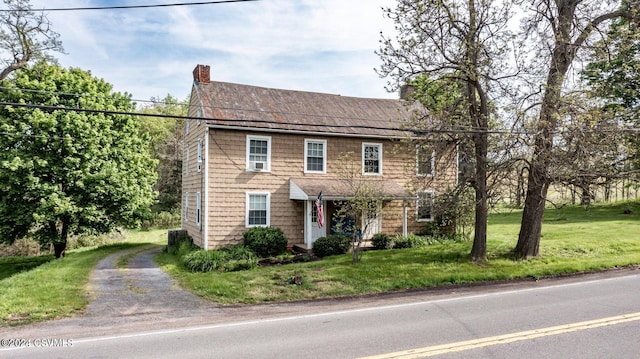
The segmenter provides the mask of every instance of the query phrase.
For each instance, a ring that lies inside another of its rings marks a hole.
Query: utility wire
[[[388,131],[401,133],[426,134],[475,134],[482,133],[498,135],[535,135],[534,131],[522,131],[473,128],[449,129],[421,129],[395,128],[361,125],[349,125],[314,123],[308,123],[302,124],[287,122],[286,123],[269,120],[228,118],[200,117],[176,115],[145,113],[125,111],[102,110],[35,104],[7,102],[0,102],[0,106],[10,106],[26,108],[35,108],[50,111],[72,111],[90,113],[97,113],[111,115],[123,115],[147,117],[179,119],[202,121],[223,121],[228,123],[251,124],[282,124],[292,126],[298,126],[324,128],[328,127]],[[606,133],[620,132],[629,133],[640,133],[640,128],[625,128],[617,130],[603,130],[581,131],[583,132]],[[318,115],[318,116],[331,117],[333,116]],[[299,131],[311,131],[303,129]]]
[[[123,115],[147,117],[166,118],[191,120],[202,121],[223,121],[228,123],[253,124],[283,124],[291,126],[298,126],[324,128],[342,128],[376,130],[404,133],[426,134],[430,133],[455,134],[471,134],[476,133],[499,134],[532,134],[527,132],[523,132],[500,130],[485,130],[463,129],[459,130],[451,129],[416,130],[403,128],[395,128],[360,125],[346,125],[334,124],[312,123],[299,124],[295,123],[285,123],[269,120],[247,119],[199,117],[177,115],[155,114],[125,111],[101,110],[58,106],[8,102],[0,102],[0,106],[10,106],[26,108],[35,108],[50,111],[71,111],[112,115]],[[309,130],[301,130],[310,132]]]
[[[127,98],[125,94],[121,94],[122,97],[118,97],[114,95],[99,95],[83,93],[78,93],[55,91],[41,90],[13,87],[4,86],[0,86],[0,90],[10,91],[11,90],[23,92],[32,93],[51,95],[71,96],[80,98],[81,97],[87,97],[99,99],[104,99],[121,100],[126,98],[131,101],[136,103],[140,102],[153,104],[170,105],[189,107],[189,105],[184,103],[176,102],[169,102],[162,100],[150,99],[152,100],[131,99]]]
[[[318,118],[327,118],[349,120],[364,120],[375,121],[387,124],[389,120],[373,120],[366,118],[351,116],[313,114],[298,112],[285,111],[267,110],[251,108],[228,107],[220,106],[201,106],[205,109],[250,112],[262,114],[271,114],[296,116]],[[20,88],[0,86],[0,90],[16,90],[25,92],[42,94],[81,97],[102,98],[119,100],[121,99],[114,96],[102,96],[90,94],[84,94],[63,92]],[[154,100],[146,100],[130,99],[130,101],[137,102],[146,102],[154,104],[174,105],[182,107],[187,107],[187,109],[201,107],[198,105],[194,105]],[[452,127],[466,131],[475,130],[479,132],[484,131],[479,127],[474,127],[459,125]],[[192,117],[180,117],[187,119],[195,119]],[[500,132],[503,133],[515,133],[513,131],[509,132]],[[150,116],[161,117],[156,115],[148,115]]]
[[[131,9],[149,8],[172,7],[182,6],[205,5],[247,2],[261,1],[259,0],[220,0],[218,1],[209,1],[199,2],[179,3],[161,4],[141,5],[132,5],[114,6],[92,7],[55,8],[31,9],[0,9],[0,12],[17,12],[40,11],[45,11],[49,12],[54,11],[72,11],[95,10],[108,10]]]

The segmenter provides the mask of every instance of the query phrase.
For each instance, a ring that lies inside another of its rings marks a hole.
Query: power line
[[[221,110],[248,112],[263,114],[271,114],[296,116],[318,118],[328,118],[346,120],[371,120],[367,118],[351,116],[331,115],[285,111],[267,110],[261,109],[217,106],[200,106],[204,109]],[[56,95],[80,97],[89,97],[94,98],[119,100],[121,99],[114,96],[105,96],[90,94],[85,94],[31,89],[0,86],[0,90],[17,90],[25,92],[52,95]],[[196,108],[200,105],[194,105],[154,100],[148,100],[130,99],[130,101],[137,102],[145,102],[155,104],[173,105],[190,108]],[[477,132],[485,131],[482,128],[458,125],[461,131],[469,131],[474,130]],[[426,130],[422,133],[435,133],[434,130]],[[382,120],[373,120],[379,122],[389,122],[383,118]],[[195,119],[192,117],[180,117],[187,119]],[[362,128],[375,129],[372,127],[368,126]],[[389,129],[386,127],[376,128],[379,129]],[[411,130],[414,132],[422,132],[419,130]],[[247,122],[253,122],[250,120],[241,120]],[[150,115],[148,116],[161,117],[157,115]],[[326,125],[317,125],[321,127]],[[352,126],[343,126],[346,127],[354,127]],[[507,132],[499,132],[501,134]],[[333,126],[336,127],[343,127],[341,126]],[[134,113],[140,115],[140,113]],[[451,130],[455,130],[453,127]],[[513,131],[508,133],[514,133]]]
[[[408,133],[425,134],[432,133],[436,134],[440,133],[445,134],[471,134],[476,133],[499,134],[530,134],[532,133],[502,130],[485,130],[463,129],[459,130],[449,129],[417,130],[402,128],[394,128],[373,126],[361,125],[347,125],[333,124],[329,125],[321,123],[302,124],[294,123],[283,123],[269,120],[247,119],[199,117],[177,115],[155,114],[125,111],[101,110],[58,106],[8,102],[0,102],[0,106],[10,106],[26,108],[35,108],[50,111],[71,111],[91,113],[97,113],[109,115],[122,115],[163,118],[205,121],[224,121],[229,123],[252,124],[284,124],[292,126],[298,126],[324,128],[330,127],[335,128],[365,129],[372,130],[391,131],[401,133]]]
[[[156,4],[146,5],[132,5],[114,6],[92,7],[55,8],[43,8],[36,11],[45,11],[49,12],[54,11],[72,11],[95,10],[108,10],[131,9],[151,8],[172,7],[182,6],[205,5],[231,3],[248,2],[261,1],[259,0],[220,0],[216,1],[193,2],[185,3]],[[22,12],[33,11],[37,9],[0,9],[1,12]]]
[[[51,95],[57,95],[79,97],[87,97],[99,99],[105,99],[120,100],[123,98],[119,98],[113,95],[99,95],[84,93],[63,92],[59,91],[38,90],[32,89],[13,87],[4,86],[0,86],[0,90],[14,90],[23,92],[32,93]],[[176,102],[169,102],[155,99],[147,100],[135,99],[131,98],[130,101],[138,103],[139,102],[154,104],[170,105],[183,106],[189,107],[189,105],[184,103]],[[124,99],[125,95],[122,95]]]
[[[9,102],[0,102],[0,106],[10,106],[26,108],[33,108],[50,111],[70,111],[90,113],[97,113],[109,115],[121,115],[162,118],[204,121],[223,121],[229,123],[238,123],[242,125],[251,124],[265,124],[269,125],[278,124],[293,126],[324,128],[328,127],[370,130],[390,131],[400,133],[412,133],[417,135],[434,134],[475,134],[484,133],[492,135],[535,135],[533,131],[523,131],[492,129],[486,129],[460,126],[460,129],[424,129],[394,128],[365,125],[349,125],[314,123],[309,123],[301,124],[289,122],[285,123],[271,120],[225,118],[200,117],[177,115],[159,114],[125,111],[103,110],[91,109],[76,107],[71,107]],[[640,133],[640,128],[624,128],[616,130],[599,130],[581,131],[583,132],[606,133],[620,132],[629,133]],[[315,115],[319,117],[335,118],[335,116],[325,115]],[[257,112],[272,113],[269,111],[253,110]],[[307,116],[311,115],[292,113],[296,115]],[[227,108],[233,110],[246,111],[241,109]],[[298,131],[303,131],[311,132],[310,130],[302,129]],[[284,112],[274,112],[277,113],[286,113]]]

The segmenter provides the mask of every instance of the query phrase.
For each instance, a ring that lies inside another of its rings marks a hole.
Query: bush
[[[40,255],[41,251],[40,243],[35,240],[31,238],[25,238],[17,240],[12,244],[4,243],[0,243],[0,257],[27,256],[33,256]]]
[[[388,235],[384,233],[378,233],[374,234],[371,240],[374,249],[380,250],[387,249],[391,249],[393,246],[393,242],[389,235]]]
[[[181,226],[181,213],[180,209],[175,209],[177,210],[168,211],[152,212],[142,221],[141,225],[141,229],[146,230],[150,230],[155,228],[162,229],[175,228]]]
[[[285,251],[288,242],[281,229],[277,227],[253,227],[243,233],[244,241],[244,245],[251,249],[254,253],[260,257],[266,257],[275,256]]]
[[[186,254],[182,259],[182,263],[188,270],[199,272],[208,272],[214,270],[226,272],[252,269],[258,266],[258,260],[255,254],[249,248],[242,246],[235,246],[211,251],[200,249]]]
[[[190,240],[181,241],[176,248],[177,248],[174,254],[179,258],[181,258],[190,253],[199,249],[199,247],[198,247],[191,242],[191,238],[189,238]]]
[[[425,240],[418,236],[414,234],[409,234],[406,236],[396,236],[393,240],[393,249],[414,248],[421,247],[426,245]]]
[[[190,252],[198,248],[193,244],[193,240],[189,235],[184,235],[176,238],[174,243],[166,247],[166,252],[173,255],[178,255],[176,256],[181,257]]]
[[[339,236],[328,236],[326,237],[322,237],[316,240],[313,245],[313,252],[316,256],[321,257],[343,254],[347,253],[351,246],[351,241],[349,237]]]
[[[116,243],[120,243],[125,241],[125,237],[123,233],[117,230],[111,232],[102,234],[85,234],[73,236],[70,236],[67,242],[67,250],[89,247],[97,247],[111,244]]]
[[[182,264],[189,270],[196,272],[208,272],[216,268],[222,267],[224,263],[226,263],[228,256],[226,253],[218,251],[196,250],[185,255],[182,259]]]

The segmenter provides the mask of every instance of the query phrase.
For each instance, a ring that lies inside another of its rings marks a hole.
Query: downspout
[[[201,210],[201,219],[203,228],[202,232],[203,238],[203,246],[205,250],[209,250],[208,243],[208,200],[208,194],[209,172],[208,174],[209,164],[208,158],[209,150],[209,128],[205,126],[205,138],[203,152],[203,157],[204,167],[203,169],[204,183],[202,191]]]
[[[405,238],[408,234],[407,207],[407,201],[405,200],[402,201],[403,205],[403,211],[402,234]]]

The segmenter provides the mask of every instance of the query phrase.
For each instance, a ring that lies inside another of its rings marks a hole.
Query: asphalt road
[[[143,330],[103,336],[70,338],[54,342],[41,335],[10,347],[6,341],[0,351],[0,358],[364,358],[420,358],[434,355],[443,358],[639,358],[640,348],[640,274],[631,270],[621,275],[554,281],[543,284],[531,283],[513,287],[494,287],[432,297],[412,296],[409,300],[381,301],[378,305],[368,299],[358,308],[358,300],[349,302],[344,311],[335,305],[328,305],[322,310],[301,311],[283,315],[257,316],[263,319],[229,321],[157,330]]]

